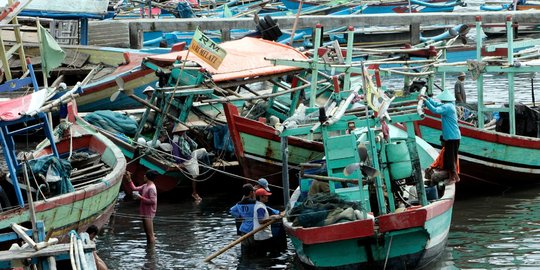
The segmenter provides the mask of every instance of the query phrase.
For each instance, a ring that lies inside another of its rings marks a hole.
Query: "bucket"
[[[407,178],[412,175],[412,165],[406,142],[400,141],[386,145],[386,152],[390,175],[393,180],[398,180]]]

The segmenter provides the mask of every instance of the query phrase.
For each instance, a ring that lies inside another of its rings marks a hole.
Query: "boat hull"
[[[276,129],[261,122],[249,119],[239,116],[237,108],[231,104],[225,104],[224,108],[229,128],[229,132],[235,149],[235,153],[242,168],[244,176],[249,178],[256,179],[263,177],[267,179],[271,184],[281,185],[282,157],[281,140],[277,133]],[[320,159],[324,156],[324,151],[322,143],[295,138],[288,138],[288,149],[289,153],[288,166],[293,169],[289,173],[291,185],[295,187],[298,183],[295,171],[298,171],[299,165],[304,162]]]
[[[69,230],[84,231],[89,225],[103,226],[109,219],[113,211],[126,167],[126,161],[120,150],[108,139],[89,126],[72,125],[73,139],[64,139],[56,144],[59,153],[67,156],[71,150],[89,150],[101,154],[101,161],[113,168],[110,172],[98,181],[77,189],[73,192],[41,200],[34,201],[36,220],[44,221],[46,236],[58,238],[62,241],[67,239]],[[12,223],[21,224],[30,228],[30,217],[27,204],[24,208],[13,209],[2,212],[0,219],[0,230],[9,228]],[[48,146],[37,151],[35,156],[49,155],[52,151]]]
[[[521,136],[513,136],[504,133],[482,130],[474,127],[461,124],[460,129],[462,136],[460,143],[459,155],[460,167],[460,177],[463,181],[459,184],[470,185],[490,184],[494,186],[506,187],[539,184],[540,174],[540,139]],[[437,148],[441,148],[439,137],[441,133],[441,124],[439,119],[432,115],[428,115],[425,119],[419,122],[418,135]]]
[[[446,187],[445,196],[438,201],[422,207],[399,213],[389,214],[378,217],[379,229],[375,232],[373,220],[362,220],[311,228],[292,227],[290,222],[286,223],[286,229],[296,250],[299,259],[305,266],[322,269],[411,269],[424,267],[435,261],[442,253],[446,244],[450,227],[455,189],[454,184]]]

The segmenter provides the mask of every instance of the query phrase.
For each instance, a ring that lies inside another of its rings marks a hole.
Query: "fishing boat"
[[[158,53],[153,50],[139,50],[121,49],[109,47],[84,46],[80,45],[67,45],[62,47],[66,54],[65,58],[62,62],[62,66],[55,69],[51,72],[51,86],[57,86],[62,82],[69,86],[75,85],[76,80],[83,81],[82,87],[83,91],[77,99],[81,112],[89,112],[102,109],[116,110],[141,108],[140,104],[129,97],[121,96],[112,103],[110,96],[118,91],[116,80],[124,80],[124,87],[142,97],[143,90],[148,86],[154,86],[158,79],[152,70],[142,68],[142,60],[146,57]],[[40,65],[39,54],[39,48],[27,46],[27,54]],[[160,50],[161,54],[173,50],[183,50],[184,46],[180,46],[165,50]],[[14,67],[16,75],[16,67]]]
[[[28,95],[0,102],[1,144],[9,172],[9,176],[1,182],[2,192],[2,209],[0,223],[0,231],[4,232],[13,222],[31,228],[34,220],[44,221],[46,235],[58,238],[62,241],[70,230],[83,231],[90,225],[94,224],[101,227],[107,222],[114,208],[127,162],[117,146],[79,118],[74,100],[67,107],[67,117],[55,131],[48,127],[51,120],[46,117],[46,112],[70,100],[80,89],[74,88],[60,98],[51,100],[51,93],[46,89],[36,91]],[[22,158],[13,141],[13,135],[34,130],[44,130],[47,140],[38,145],[34,151],[24,154]],[[36,87],[35,76],[31,78],[11,80],[0,86],[3,91],[25,86],[34,82]],[[20,123],[27,123],[28,127],[20,128]]]
[[[503,3],[498,5],[488,4],[483,4],[480,6],[480,10],[485,11],[498,11],[502,12],[509,11],[540,10],[540,2],[536,1],[529,1],[521,0],[519,1],[514,1],[511,3]],[[483,31],[488,37],[492,37],[505,36],[506,32],[506,24],[502,23],[497,24],[493,23],[488,24],[483,24]],[[520,35],[535,34],[540,32],[540,24],[520,23],[513,27],[516,34]]]
[[[229,132],[236,156],[241,166],[243,175],[252,179],[265,178],[274,185],[279,185],[281,181],[280,171],[283,165],[282,150],[280,145],[279,128],[283,126],[286,119],[297,113],[298,103],[310,103],[309,107],[318,106],[328,106],[332,102],[329,97],[339,83],[339,76],[329,76],[320,70],[316,75],[322,77],[317,81],[315,89],[310,89],[313,84],[310,78],[293,81],[291,90],[295,90],[294,95],[290,96],[288,91],[268,98],[263,111],[255,115],[250,115],[251,107],[239,108],[233,104],[224,104],[224,112],[227,118]],[[289,146],[288,150],[289,154],[288,165],[291,177],[290,182],[294,188],[298,183],[297,172],[301,170],[301,164],[309,160],[323,159],[324,153],[324,147],[320,138],[310,139],[306,137],[288,137]],[[367,59],[388,59],[395,56],[394,60],[425,57],[432,57],[437,55],[437,51],[433,51],[429,46],[444,46],[444,44],[452,44],[458,37],[454,36],[453,40],[447,42],[443,40],[431,41],[426,42],[426,45],[395,49],[355,48],[355,54],[352,58]],[[321,58],[328,63],[337,61],[343,63],[344,57],[340,60],[337,52],[345,49],[338,46],[321,46],[319,50]],[[397,52],[402,53],[401,59]],[[356,32],[351,36],[355,38]]]
[[[413,0],[409,2],[405,1],[382,1],[378,2],[376,1],[368,3],[367,8],[361,13],[366,14],[393,13],[406,13],[429,12],[452,12],[455,6],[466,5],[461,1],[444,1],[446,0],[421,1]],[[302,8],[310,8],[314,6],[332,6],[345,8],[362,4],[363,3],[353,1],[349,2],[331,1],[302,1]],[[298,10],[301,2],[297,0],[279,0],[290,10]]]
[[[477,73],[473,69],[472,74],[477,77],[478,108],[464,107],[472,117],[462,117],[464,121],[460,122],[460,128],[462,136],[459,152],[460,166],[463,185],[488,185],[493,189],[517,186],[537,184],[540,174],[540,141],[537,124],[539,113],[538,107],[519,104],[515,101],[514,92],[514,77],[516,73],[527,72],[538,72],[538,57],[532,57],[527,49],[514,53],[515,49],[526,48],[539,42],[538,40],[533,40],[514,42],[512,31],[507,31],[509,34],[507,43],[488,46],[482,46],[482,40],[477,40],[477,45],[481,47],[482,54],[476,61],[486,64],[485,70]],[[492,90],[483,90],[484,74],[505,73],[508,79],[508,106],[484,105],[484,96]],[[425,119],[418,122],[418,135],[437,148],[441,147],[439,136],[441,132],[441,124],[439,116],[427,114]],[[461,61],[461,65],[457,65],[451,68],[444,65],[437,71],[442,72],[468,72],[466,64]],[[486,115],[491,116],[495,111],[500,115],[500,119],[490,123]],[[481,30],[482,22],[477,21],[477,31]],[[513,21],[509,20],[507,24],[507,29],[511,29]],[[518,67],[512,63],[520,63]],[[490,125],[498,122],[500,125]],[[506,63],[501,67],[500,62]],[[505,129],[501,124],[506,125]]]
[[[291,47],[260,39],[245,38],[219,44],[228,53],[218,69],[213,67],[189,51],[172,52],[168,54],[149,56],[144,63],[145,68],[159,74],[161,86],[150,91],[150,97],[146,100],[136,97],[133,92],[123,89],[121,80],[116,80],[122,90],[116,96],[130,96],[146,107],[137,125],[137,131],[132,135],[124,135],[121,131],[106,132],[107,136],[119,146],[128,159],[133,161],[127,169],[136,175],[144,173],[148,169],[154,169],[160,173],[156,181],[158,192],[169,191],[191,178],[177,162],[169,151],[148,146],[157,145],[157,141],[166,133],[171,138],[171,125],[179,123],[186,125],[190,130],[189,135],[209,152],[214,152],[217,161],[212,164],[215,169],[222,168],[232,169],[238,164],[234,158],[224,158],[231,155],[225,153],[232,150],[232,146],[227,146],[228,136],[226,121],[221,104],[216,103],[222,99],[228,100],[241,107],[246,100],[263,98],[262,94],[274,91],[283,86],[281,82],[282,77],[299,73],[303,70],[295,67],[275,66],[264,57],[286,55],[294,59],[307,59],[305,55]],[[144,129],[150,123],[148,116],[155,113],[156,117],[153,125],[156,129]],[[141,144],[142,139],[147,143]],[[170,126],[163,124],[168,122]],[[214,140],[208,140],[209,136]]]
[[[333,66],[338,74],[344,72],[343,88],[336,86],[330,98],[332,105],[306,109],[305,121],[290,118],[284,122],[280,132],[283,163],[283,183],[285,200],[288,204],[284,225],[301,263],[310,267],[329,269],[356,269],[360,268],[377,269],[413,269],[425,267],[439,258],[444,249],[450,228],[455,190],[455,185],[447,181],[433,182],[424,177],[423,170],[432,166],[438,154],[434,148],[414,134],[414,122],[423,118],[422,101],[417,101],[416,97],[428,91],[425,87],[389,98],[382,90],[376,73],[377,84],[372,83],[372,76],[363,63],[359,66],[352,63],[349,55],[343,65]],[[316,161],[306,161],[302,166],[299,185],[288,201],[289,176],[287,167],[288,151],[288,137],[313,135],[320,134],[324,148],[324,159]],[[353,29],[349,29],[350,34],[347,52],[352,50]],[[293,65],[293,61],[275,59],[275,63]],[[386,121],[404,125],[406,130],[390,125]],[[406,76],[415,76],[414,73],[401,72]],[[330,68],[331,64],[324,63],[322,68]],[[351,78],[350,73],[363,75]],[[364,99],[354,98],[360,94],[364,95]],[[297,125],[289,125],[293,120]]]

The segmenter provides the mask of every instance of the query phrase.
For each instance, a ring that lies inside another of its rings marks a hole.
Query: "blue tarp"
[[[85,120],[94,125],[108,131],[116,133],[120,132],[129,135],[134,135],[137,131],[138,126],[136,121],[125,115],[120,113],[107,110],[100,110],[93,112],[84,117]]]
[[[65,160],[61,160],[54,156],[48,156],[41,158],[27,161],[34,175],[41,175],[45,176],[49,186],[49,189],[52,195],[59,195],[71,192],[75,190],[69,179],[71,172],[72,167],[69,161]]]

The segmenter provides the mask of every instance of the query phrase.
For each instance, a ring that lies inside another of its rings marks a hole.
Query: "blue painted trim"
[[[44,18],[63,19],[71,19],[76,20],[84,18],[99,19],[104,19],[107,14],[106,13],[102,14],[80,13],[73,13],[53,12],[49,12],[33,10],[25,10],[20,13],[21,16],[40,17]]]
[[[83,45],[88,45],[88,18],[82,18],[81,17],[80,22],[81,27],[79,32],[80,38],[80,44]]]

